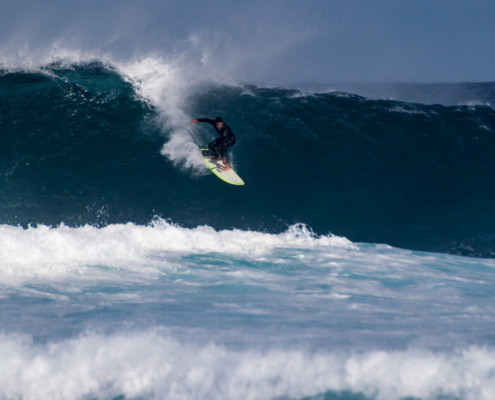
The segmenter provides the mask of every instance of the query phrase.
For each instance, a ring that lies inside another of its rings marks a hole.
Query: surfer
[[[230,167],[227,161],[226,155],[227,149],[232,146],[236,143],[236,139],[232,131],[228,125],[224,123],[221,117],[216,117],[215,121],[207,118],[193,119],[190,124],[195,124],[198,122],[205,122],[211,124],[215,129],[220,136],[220,137],[209,144],[208,147],[213,157],[213,160],[219,161],[221,156],[225,166],[221,171],[228,171]]]

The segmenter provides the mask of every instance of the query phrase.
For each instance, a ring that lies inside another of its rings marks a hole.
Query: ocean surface
[[[457,84],[309,85],[287,88],[227,82],[182,79],[171,67],[154,58],[132,63],[84,62],[0,67],[0,399],[30,399],[310,400],[493,400],[495,388],[495,83]],[[222,116],[237,136],[237,144],[229,150],[230,163],[247,184],[241,188],[228,185],[206,171],[198,150],[217,136],[209,124],[189,125],[193,118]]]

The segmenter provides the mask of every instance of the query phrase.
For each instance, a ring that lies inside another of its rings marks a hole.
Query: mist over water
[[[490,17],[495,10],[491,2],[446,1],[397,4],[384,0],[365,4],[356,0],[341,2],[314,1],[310,6],[297,0],[281,0],[238,2],[223,0],[208,3],[196,1],[122,0],[118,2],[104,1],[48,0],[41,3],[34,0],[5,2],[0,20],[0,59],[2,64],[46,64],[54,57],[78,57],[86,62],[91,57],[104,61],[133,62],[158,55],[192,73],[192,78],[205,77],[209,79],[243,81],[248,83],[285,85],[301,83],[382,82],[476,82],[493,81],[493,25]]]

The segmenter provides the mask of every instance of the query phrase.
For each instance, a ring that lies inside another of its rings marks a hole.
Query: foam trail
[[[192,118],[184,113],[181,108],[191,81],[182,71],[176,63],[168,61],[161,57],[149,57],[140,61],[128,64],[117,64],[118,69],[133,84],[140,96],[158,109],[161,114],[161,122],[165,128],[170,130],[168,141],[163,146],[161,154],[167,157],[175,164],[180,164],[187,169],[193,169],[196,173],[204,171],[204,163],[200,156],[198,147],[194,141],[194,136],[189,126]]]
[[[393,352],[375,351],[354,355],[324,352],[314,354],[299,350],[285,350],[281,349],[236,351],[212,344],[202,346],[182,343],[157,331],[143,333],[104,335],[89,332],[77,338],[35,346],[30,336],[16,334],[2,335],[0,339],[0,397],[5,398],[22,398],[26,400],[74,400],[89,396],[100,398],[110,398],[121,395],[131,398],[186,400],[209,399],[253,399],[267,400],[283,396],[294,398],[315,395],[330,390],[336,391],[349,390],[377,400],[395,400],[406,397],[433,399],[443,396],[454,396],[469,400],[491,400],[495,389],[495,351],[490,348],[473,347],[448,354],[428,351],[412,350]]]

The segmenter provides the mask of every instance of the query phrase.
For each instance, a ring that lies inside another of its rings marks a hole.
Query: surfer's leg
[[[223,171],[228,171],[230,168],[229,164],[226,157],[227,149],[229,147],[229,140],[225,138],[224,138],[217,148],[219,152],[223,162],[225,166],[222,170]]]
[[[222,140],[222,138],[218,138],[209,144],[208,147],[211,152],[213,157],[216,158],[220,157],[219,156],[217,149],[219,145]]]
[[[222,143],[218,148],[219,151],[224,163],[226,166],[225,170],[231,169],[230,168],[226,156],[227,152],[227,148],[231,147],[236,143],[236,139],[233,136],[228,138],[224,138],[223,142]]]
[[[215,141],[216,148],[220,154],[221,158],[226,158],[227,148],[231,147],[232,146],[236,143],[236,141],[235,137],[227,138],[223,137],[216,140]]]
[[[219,138],[221,139],[218,139],[217,149],[220,154],[221,157],[224,158],[226,157],[227,148],[229,147],[228,142],[228,140],[224,138]]]

